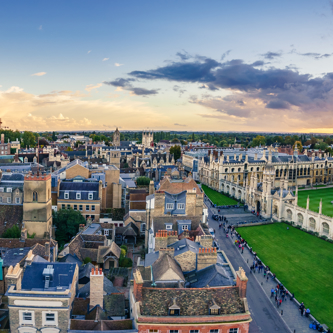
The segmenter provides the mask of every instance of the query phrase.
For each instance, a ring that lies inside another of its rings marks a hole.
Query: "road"
[[[253,320],[250,325],[250,333],[268,333],[272,332],[291,333],[291,331],[284,322],[273,305],[267,297],[257,281],[250,272],[248,265],[244,261],[236,247],[232,245],[232,241],[226,238],[225,233],[218,226],[219,222],[215,221],[211,218],[212,214],[216,213],[216,209],[212,209],[207,199],[204,199],[209,211],[209,216],[208,221],[209,227],[214,228],[216,232],[216,239],[220,249],[224,251],[232,264],[237,271],[240,266],[244,269],[248,278],[247,291],[247,298],[252,319]],[[229,214],[227,209],[220,212],[221,215]]]

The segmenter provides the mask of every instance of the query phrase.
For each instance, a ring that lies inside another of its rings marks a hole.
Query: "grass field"
[[[235,205],[239,203],[234,199],[228,197],[208,187],[204,185],[202,185],[202,188],[205,193],[213,203],[219,206],[222,205]]]
[[[294,293],[297,300],[304,303],[306,307],[309,307],[316,319],[333,329],[333,312],[332,308],[333,300],[333,294],[331,287],[333,284],[333,276],[331,270],[333,266],[333,244],[327,242],[307,233],[283,223],[273,223],[275,224],[238,228],[237,230],[253,249],[264,263],[270,267],[272,272],[276,274],[277,278],[285,285],[288,290]]]
[[[323,201],[322,212],[322,214],[333,217],[333,204],[330,202],[333,201],[333,187],[331,188],[323,188],[315,190],[306,190],[298,191],[298,205],[301,207],[306,208],[307,197],[309,196],[310,198],[310,210],[317,212],[319,212],[319,204],[321,197]]]

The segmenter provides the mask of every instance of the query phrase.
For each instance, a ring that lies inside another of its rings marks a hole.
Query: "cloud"
[[[168,117],[163,114],[154,112],[153,109],[141,102],[130,99],[122,100],[117,99],[107,100],[86,100],[87,94],[83,94],[79,92],[67,91],[53,91],[49,93],[41,95],[29,94],[19,87],[14,86],[5,91],[0,91],[0,116],[6,118],[6,126],[12,129],[40,131],[51,130],[84,130],[105,129],[104,124],[107,123],[112,124],[117,118],[117,125],[130,129],[136,130],[142,127],[142,120],[152,128],[157,128],[162,123],[166,123]]]
[[[184,124],[174,123],[174,126],[186,127],[187,125]]]
[[[46,72],[37,72],[39,73],[35,73],[30,76],[43,76],[47,74]]]
[[[227,56],[230,54],[231,50],[230,50],[226,51],[226,52],[222,54],[221,59],[222,62],[226,57]]]
[[[269,59],[271,60],[277,57],[281,57],[282,53],[283,52],[270,52],[270,51],[264,54],[261,55],[264,56],[265,59]]]
[[[185,51],[182,52],[177,52],[176,55],[178,57],[183,61],[187,60],[193,57],[187,52]]]
[[[123,66],[123,64],[117,63],[113,64],[117,67]]]
[[[108,61],[110,59],[108,58],[103,58],[102,62],[103,61]]]
[[[320,54],[320,53],[309,52],[307,53],[297,53],[302,56],[311,57],[318,60],[319,59],[331,57],[333,54],[333,53]]]
[[[42,30],[42,25],[40,25],[38,29],[38,30]]]
[[[137,81],[134,79],[130,79],[132,78],[127,79],[121,78],[115,79],[117,80],[106,82],[107,81],[102,82],[107,85],[111,85],[112,86],[117,87],[117,91],[126,90],[130,91],[132,95],[145,96],[158,94],[158,89],[151,89],[151,90],[143,88],[135,87],[133,87],[132,82]]]
[[[88,54],[92,52],[90,49],[87,53]]]
[[[91,84],[86,86],[85,90],[89,92],[93,90],[94,89],[96,89],[102,86],[102,83],[99,83],[95,85]]]
[[[173,90],[179,93],[179,97],[181,97],[182,94],[186,92],[186,90],[181,88],[180,86],[176,85],[174,85]]]

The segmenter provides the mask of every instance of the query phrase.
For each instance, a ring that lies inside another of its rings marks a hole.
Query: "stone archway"
[[[287,220],[290,221],[292,220],[292,211],[289,209],[288,208],[286,212],[287,214]]]
[[[256,203],[256,212],[260,214],[261,206],[259,199]]]
[[[303,215],[300,213],[298,213],[297,216],[297,224],[301,226],[303,223],[303,219],[304,221]]]

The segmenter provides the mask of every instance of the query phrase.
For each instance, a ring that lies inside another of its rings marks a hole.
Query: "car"
[[[214,228],[213,230],[213,228],[209,228],[209,231],[213,238],[215,238]]]
[[[214,220],[218,220],[218,215],[217,214],[213,214],[212,217]]]

